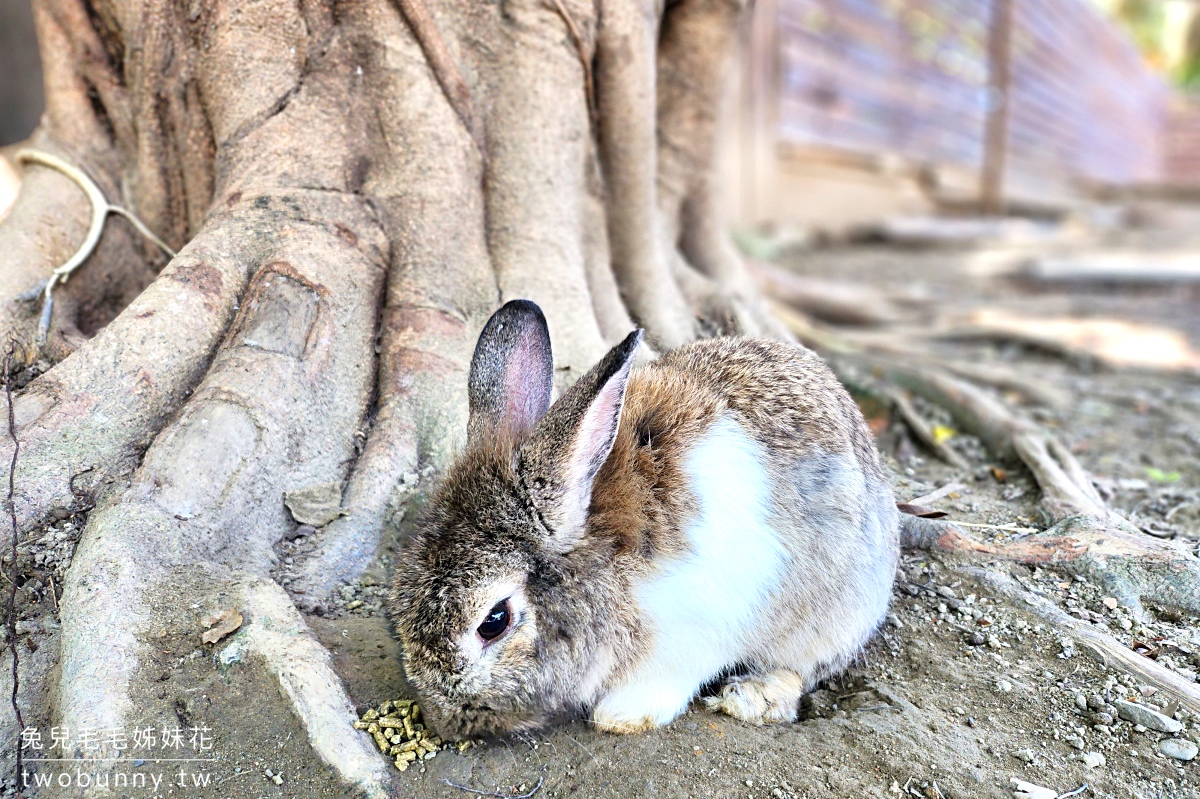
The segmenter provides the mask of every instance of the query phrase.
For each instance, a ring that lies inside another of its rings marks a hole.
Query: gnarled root
[[[144,678],[138,668],[152,630],[171,617],[153,597],[166,592],[180,569],[194,568],[218,575],[193,590],[210,597],[234,590],[237,583],[219,563],[264,575],[274,561],[273,546],[291,526],[279,489],[344,479],[355,430],[361,425],[372,383],[372,362],[360,354],[369,351],[374,332],[374,299],[382,290],[386,244],[373,216],[357,198],[295,192],[289,202],[330,224],[290,224],[291,236],[276,242],[251,282],[229,336],[179,417],[155,440],[129,485],[92,513],[67,577],[62,603],[60,716],[70,726],[122,726],[133,711],[130,685]],[[281,614],[281,589],[264,587],[260,579],[244,591],[248,607],[262,612],[249,637],[279,678],[291,702],[309,728],[315,750],[325,758],[348,757],[334,767],[350,769],[357,783],[378,772],[352,743],[337,744],[332,724],[349,737],[349,704],[315,642],[305,633],[296,611]],[[286,637],[303,656],[289,666],[280,647]]]
[[[289,206],[303,192],[247,197],[214,219],[119,317],[58,366],[29,385],[13,403],[23,452],[18,464],[16,504],[21,530],[31,529],[58,508],[72,512],[92,504],[103,487],[131,471],[153,435],[201,379],[228,327],[249,280],[264,262],[279,258],[280,237],[267,231],[310,225]],[[333,220],[363,211],[332,202],[323,205]],[[12,452],[10,443],[0,440],[0,455]],[[7,471],[7,454],[0,475]],[[247,240],[256,242],[246,251]]]
[[[250,653],[259,657],[271,675],[277,679],[281,690],[305,730],[314,751],[361,795],[372,798],[390,796],[391,775],[388,766],[366,736],[355,734],[351,728],[357,714],[331,664],[329,654],[315,639],[285,591],[272,581],[245,576],[239,585],[242,614],[250,620],[240,634]]]

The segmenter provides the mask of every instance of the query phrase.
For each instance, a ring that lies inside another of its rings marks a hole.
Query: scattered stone
[[[272,778],[273,783],[276,785],[283,785],[283,779],[280,774],[275,774]]]
[[[1013,778],[1011,782],[1013,783],[1013,795],[1014,799],[1057,799],[1058,795],[1057,791],[1038,785]]]
[[[1003,679],[999,679],[996,683],[996,687],[1000,692],[1008,693],[1013,690],[1013,684],[1007,680]]]
[[[1115,610],[1118,606],[1118,600],[1113,597],[1106,597],[1101,600],[1104,606],[1110,610]]]
[[[1086,698],[1086,705],[1088,709],[1095,711],[1101,711],[1105,705],[1104,699],[1098,695],[1092,694]]]
[[[239,629],[243,621],[243,617],[236,608],[227,608],[220,612],[205,617],[200,621],[203,627],[208,628],[201,635],[202,642],[209,644],[215,643],[227,635]]]
[[[1085,767],[1090,769],[1106,766],[1106,758],[1101,752],[1087,752],[1079,758],[1083,763]]]
[[[1013,757],[1026,763],[1033,763],[1036,757],[1032,749],[1025,748],[1013,752]]]
[[[243,641],[237,640],[222,649],[216,656],[217,663],[221,666],[228,667],[240,662],[244,657],[246,650],[246,646]]]
[[[1092,715],[1092,723],[1107,726],[1111,726],[1114,721],[1113,717],[1107,712],[1100,711]]]
[[[342,485],[336,481],[292,490],[284,493],[284,502],[295,520],[302,525],[306,524],[317,528],[325,526],[343,513],[341,509]]]
[[[311,536],[317,531],[315,526],[308,524],[302,524],[285,533],[284,538],[289,541],[293,541],[299,538]]]
[[[1163,740],[1159,744],[1159,748],[1160,752],[1168,757],[1181,761],[1187,762],[1195,759],[1200,749],[1194,742],[1185,739],[1171,738]]]
[[[1113,703],[1121,717],[1135,724],[1140,724],[1150,729],[1173,734],[1179,732],[1184,728],[1181,723],[1161,713],[1143,705],[1125,700],[1117,699]]]
[[[980,632],[976,631],[966,635],[966,642],[972,646],[983,646],[986,642],[986,637]]]

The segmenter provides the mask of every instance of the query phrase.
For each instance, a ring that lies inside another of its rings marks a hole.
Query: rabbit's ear
[[[539,424],[534,435],[523,449],[526,465],[536,482],[552,486],[553,501],[539,503],[539,509],[554,534],[563,536],[560,546],[570,547],[586,520],[594,479],[611,452],[617,433],[630,372],[643,332],[636,329],[609,352],[595,367],[569,388]]]
[[[553,377],[552,353],[548,327],[543,313],[535,303],[527,300],[512,300],[493,313],[480,335],[472,359],[468,384],[469,398],[468,440],[474,442],[503,430],[520,436],[533,429],[550,405]]]

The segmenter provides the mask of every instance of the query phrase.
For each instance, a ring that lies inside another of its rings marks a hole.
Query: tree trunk
[[[409,0],[210,0],[176,3],[135,0],[34,0],[45,77],[46,117],[27,145],[82,170],[110,203],[131,212],[178,254],[171,258],[123,218],[108,217],[96,247],[66,282],[52,275],[80,246],[94,212],[82,187],[61,171],[27,158],[19,198],[0,232],[0,329],[30,381],[15,394],[15,525],[22,533],[69,512],[93,508],[64,587],[55,722],[74,727],[118,727],[151,702],[138,673],[156,631],[195,623],[196,608],[233,601],[249,613],[253,644],[305,723],[314,748],[347,780],[373,792],[386,783],[378,757],[345,734],[352,709],[325,655],[270,574],[278,542],[296,526],[283,505],[284,492],[319,484],[343,484],[342,515],[322,530],[290,597],[306,610],[318,610],[332,587],[359,574],[374,559],[389,510],[415,485],[424,467],[444,465],[464,436],[466,372],[475,338],[492,309],[515,296],[536,300],[550,321],[560,387],[575,379],[636,322],[659,351],[720,331],[785,334],[765,311],[717,222],[716,122],[742,3],[732,0],[604,0],[507,0],[503,3]],[[0,439],[0,462],[9,463],[14,441]],[[41,311],[48,311],[48,336],[38,332]]]

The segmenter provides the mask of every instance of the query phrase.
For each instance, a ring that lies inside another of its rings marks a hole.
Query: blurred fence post
[[[999,215],[1004,213],[1004,184],[1008,141],[1010,108],[1013,8],[1014,0],[992,0],[988,45],[988,68],[987,109],[983,158],[981,173],[981,207],[984,214]]]

